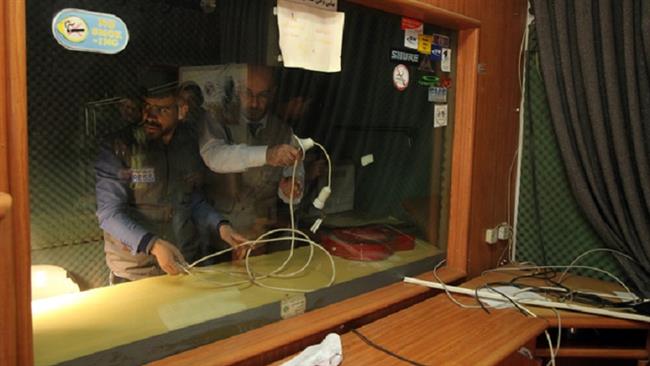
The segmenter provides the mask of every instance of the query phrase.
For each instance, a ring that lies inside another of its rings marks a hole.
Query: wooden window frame
[[[0,4],[0,50],[4,50],[0,62],[0,171],[0,192],[6,192],[1,209],[0,228],[0,300],[0,365],[33,365],[33,350],[31,313],[29,176],[28,171],[26,47],[25,0],[8,0]],[[458,31],[457,78],[454,85],[456,98],[455,119],[452,159],[452,168],[447,266],[441,272],[446,280],[460,279],[467,274],[468,243],[472,181],[473,154],[477,95],[477,73],[480,21],[434,6],[422,0],[348,0],[359,5],[413,18]],[[394,284],[294,318],[269,325],[250,332],[163,359],[157,363],[170,365],[181,360],[193,364],[244,363],[248,360],[269,360],[294,351],[288,344],[297,347],[318,333],[335,329],[354,321],[358,322],[379,316],[426,296],[428,290],[403,284]],[[338,311],[343,306],[354,311]]]

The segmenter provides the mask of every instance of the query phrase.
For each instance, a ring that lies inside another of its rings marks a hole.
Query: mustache
[[[146,126],[162,129],[162,125],[159,122],[151,120],[143,120],[140,125],[144,127],[148,127]]]

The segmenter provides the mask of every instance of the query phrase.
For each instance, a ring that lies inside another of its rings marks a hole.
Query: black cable
[[[513,299],[509,296],[498,290],[492,287],[486,286],[485,287],[494,292],[495,292],[503,297],[513,304],[513,306],[525,316],[527,317],[531,315],[524,310],[524,308],[520,305]]]
[[[481,286],[476,287],[474,291],[475,295],[475,299],[482,309],[488,314],[490,314],[490,312],[483,302],[481,300],[479,294],[479,289],[484,288],[485,288],[485,285]]]
[[[389,355],[400,360],[415,366],[427,366],[397,354],[373,342],[366,337],[356,329],[351,329],[351,332],[355,334],[368,345]]]

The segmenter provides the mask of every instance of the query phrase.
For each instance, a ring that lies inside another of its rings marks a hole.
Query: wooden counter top
[[[464,309],[451,302],[445,295],[439,295],[424,301],[362,327],[357,330],[377,344],[412,360],[427,365],[495,365],[502,361],[545,330],[547,324],[544,320],[525,317],[514,309],[493,310],[488,314],[480,309]],[[404,365],[405,363],[369,346],[354,333],[348,332],[341,336],[343,347],[343,365]],[[282,365],[283,360],[272,365]],[[463,301],[472,301],[465,297]]]

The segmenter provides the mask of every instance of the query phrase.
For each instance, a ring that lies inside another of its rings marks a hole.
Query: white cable
[[[523,73],[523,79],[520,75],[520,94],[519,117],[519,139],[517,159],[517,177],[515,187],[515,195],[513,219],[513,232],[509,255],[510,262],[516,262],[517,231],[519,204],[519,200],[521,185],[521,171],[523,156],[524,119],[525,103],[525,95],[527,84],[526,72]],[[527,19],[521,46],[520,49],[524,56],[527,56],[529,27],[534,18],[530,10],[530,1],[527,10]],[[520,57],[519,61],[525,63],[526,57]],[[520,64],[519,73],[523,72]]]
[[[445,292],[447,296],[451,301],[457,305],[462,308],[470,309],[481,308],[481,306],[479,305],[465,304],[459,301],[452,296],[451,292],[447,289],[447,285],[441,280],[437,273],[439,267],[446,262],[446,259],[443,259],[434,267],[433,274],[434,277],[442,287]]]
[[[514,224],[511,219],[511,185],[513,168],[519,154],[518,155],[518,149],[514,152],[509,169],[508,175],[507,192],[507,200],[506,204],[507,216],[506,220],[507,228],[510,233],[508,239],[507,244],[503,251],[499,257],[496,266],[500,266],[503,259],[506,253],[511,253],[512,249],[514,234]],[[508,260],[511,260],[512,255],[508,255]]]
[[[559,353],[561,343],[562,327],[561,322],[561,318],[560,314],[558,310],[554,308],[550,309],[555,313],[557,320],[557,337],[555,351],[551,358],[551,359],[547,364],[547,366],[549,365],[554,366],[555,364],[555,359]],[[549,343],[550,350],[552,350],[552,345],[550,342],[550,337],[548,337]]]
[[[544,333],[549,346],[550,361],[547,364],[547,366],[550,364],[551,366],[555,366],[555,362],[556,352],[554,351],[552,342],[549,332],[548,334],[548,330],[545,330]]]
[[[330,157],[323,145],[319,144],[321,143],[314,142],[314,145],[320,148],[323,152],[325,156],[328,163],[328,182],[327,186],[331,188],[332,182],[332,165]]]
[[[638,321],[650,323],[650,316],[636,314],[619,311],[614,311],[593,307],[553,301],[526,299],[518,299],[519,303],[550,308],[554,307],[555,308],[592,314],[616,318]],[[433,282],[420,280],[415,278],[408,277],[404,277],[404,282],[418,284],[424,286],[442,290],[444,288],[441,284]],[[472,296],[474,290],[464,288],[455,286],[447,286],[449,291]],[[494,298],[491,294],[481,294],[487,298]]]
[[[562,274],[557,282],[561,282],[564,278],[571,267],[581,259],[587,255],[597,252],[610,252],[621,256],[635,263],[639,263],[635,259],[624,253],[617,250],[606,248],[597,248],[588,250],[578,256],[571,262],[566,270],[562,272]]]
[[[235,286],[246,284],[254,284],[267,289],[289,292],[311,292],[319,288],[300,289],[271,286],[260,281],[270,278],[290,278],[303,273],[312,261],[315,247],[325,253],[331,265],[331,276],[325,287],[329,287],[334,283],[336,276],[336,270],[333,258],[329,252],[319,244],[310,239],[308,235],[295,228],[294,207],[293,203],[294,197],[295,181],[298,159],[293,164],[290,198],[289,196],[290,228],[281,228],[268,231],[257,238],[217,252],[206,256],[183,268],[184,271],[191,274],[192,272],[203,273],[224,272],[232,276],[239,275],[246,275],[248,279],[227,283],[213,281],[222,287]],[[288,255],[280,266],[268,273],[258,273],[253,270],[249,258],[254,248],[258,245],[282,241],[291,240],[290,249]],[[194,266],[208,259],[222,255],[240,247],[247,247],[245,258],[245,266],[246,272],[238,271],[225,271],[217,269],[199,269]],[[304,266],[290,273],[281,273],[294,256],[295,241],[309,243],[309,254]],[[301,139],[294,135],[304,155],[306,151],[314,145],[318,146],[324,153],[328,162],[328,190],[331,185],[331,159],[323,146],[309,138]],[[290,232],[290,236],[266,239],[266,237],[281,232]]]

